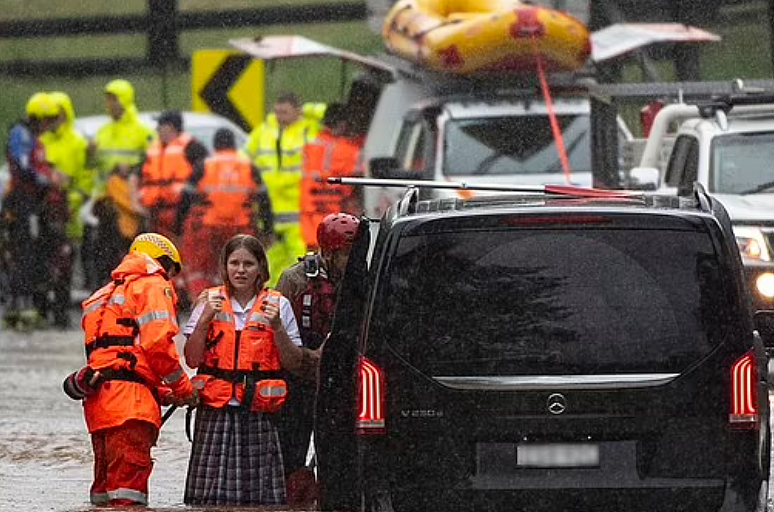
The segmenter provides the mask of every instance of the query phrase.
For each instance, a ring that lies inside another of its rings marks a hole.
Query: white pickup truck
[[[690,194],[695,182],[701,183],[709,193],[721,200],[730,215],[755,305],[759,309],[774,309],[774,96],[759,94],[729,96],[695,104],[678,103],[666,106],[656,115],[639,164],[630,171],[630,187],[682,195]],[[669,130],[679,123],[676,133]],[[672,148],[665,156],[664,148]]]

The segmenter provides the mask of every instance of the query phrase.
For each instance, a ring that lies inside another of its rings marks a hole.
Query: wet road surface
[[[88,500],[92,471],[91,449],[80,403],[71,400],[62,392],[61,383],[65,376],[85,364],[81,331],[74,329],[65,331],[47,330],[30,333],[18,333],[0,329],[0,512],[27,511],[81,512],[94,509],[104,512],[109,508],[92,508]],[[183,506],[182,499],[190,446],[185,434],[185,410],[178,410],[163,427],[153,455],[156,462],[150,482],[150,508],[157,511],[198,510]],[[206,508],[212,512],[218,508]]]
[[[64,377],[85,364],[80,329],[63,330],[50,330],[22,333],[0,330],[0,512],[32,511],[73,512],[95,511],[108,512],[110,508],[93,508],[88,501],[92,460],[90,443],[83,418],[80,403],[70,400],[62,391],[61,384]],[[191,508],[183,506],[182,499],[190,445],[185,435],[185,412],[179,409],[162,428],[158,444],[153,453],[156,463],[150,482],[150,510],[172,512],[204,510],[211,512],[235,508]],[[773,512],[771,490],[768,511]]]

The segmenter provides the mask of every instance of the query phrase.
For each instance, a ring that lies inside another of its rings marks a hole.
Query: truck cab
[[[729,212],[737,242],[741,253],[754,303],[758,309],[774,309],[774,173],[771,168],[774,157],[774,99],[767,105],[761,96],[752,98],[748,96],[694,104],[677,104],[666,107],[658,114],[639,166],[631,171],[635,186],[683,196],[690,194],[696,181],[701,183],[709,193],[720,200]],[[659,162],[659,152],[663,146],[672,147],[665,162]],[[673,134],[668,133],[667,126],[679,121],[679,129]]]
[[[547,103],[542,96],[536,82],[452,80],[447,77],[435,82],[432,75],[415,76],[401,73],[396,79],[384,86],[375,109],[363,152],[366,176],[374,178],[429,180],[463,182],[534,185],[561,184],[592,186],[592,114],[591,101],[583,83],[558,77],[551,103],[568,160],[569,172],[563,170]],[[378,218],[401,194],[401,190],[385,187],[368,187],[364,192],[364,211],[369,217]],[[469,196],[471,191],[431,190],[422,190],[423,197]],[[617,118],[618,146],[632,137],[624,122]]]

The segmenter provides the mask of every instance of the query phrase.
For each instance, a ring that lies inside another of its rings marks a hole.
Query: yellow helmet
[[[53,118],[59,116],[59,108],[55,101],[51,97],[49,93],[39,92],[30,97],[26,105],[26,113],[28,117],[41,119],[44,118]]]
[[[156,260],[164,256],[169,257],[176,267],[177,272],[180,272],[182,265],[180,254],[173,242],[166,237],[157,233],[143,233],[135,237],[130,247],[130,252],[137,252],[145,254]]]

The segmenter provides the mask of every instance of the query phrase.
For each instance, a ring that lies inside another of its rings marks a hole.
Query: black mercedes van
[[[771,335],[771,316],[754,316],[729,218],[722,205],[699,188],[688,198],[616,194],[594,198],[583,193],[493,196],[422,201],[414,188],[383,216],[371,251],[367,222],[363,222],[348,265],[332,331],[322,353],[315,433],[321,509],[392,512],[516,510],[533,511],[636,510],[765,511],[768,493],[770,434],[765,339]]]

